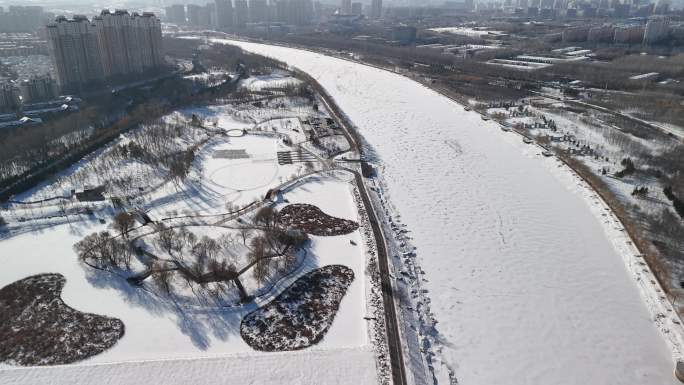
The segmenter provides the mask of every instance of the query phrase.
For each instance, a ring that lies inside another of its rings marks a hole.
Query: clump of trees
[[[673,204],[673,206],[676,212],[684,219],[684,201],[674,194],[673,189],[672,191],[672,186],[668,186],[663,189],[664,196],[665,195]]]
[[[634,188],[631,194],[632,196],[639,197],[644,197],[648,196],[649,191],[648,187],[643,186],[639,187],[638,186]]]
[[[125,268],[129,270],[128,282],[135,286],[139,286],[149,279],[164,293],[172,294],[180,281],[218,298],[233,286],[238,289],[243,302],[250,299],[241,282],[242,275],[250,271],[258,283],[265,283],[271,275],[291,270],[297,262],[297,251],[304,247],[309,237],[303,232],[281,226],[278,220],[278,211],[270,207],[264,207],[257,212],[252,223],[244,225],[239,234],[243,243],[249,250],[246,256],[247,263],[238,267],[239,260],[234,255],[235,239],[227,234],[215,239],[207,236],[199,237],[185,228],[161,228],[153,239],[157,249],[163,251],[163,255],[156,255],[141,248],[134,247],[134,242],[127,239],[127,235],[134,222],[132,215],[125,213],[118,213],[114,221],[114,226],[122,236],[114,236],[106,231],[89,235],[74,246],[80,260],[91,267],[104,270],[121,270]],[[131,257],[137,252],[142,258],[144,270],[140,272],[131,272]]]
[[[74,245],[74,249],[81,261],[91,267],[102,270],[119,269],[125,268],[130,269],[133,250],[129,243],[113,235],[107,231],[90,234]]]
[[[301,249],[308,240],[307,234],[301,231],[280,226],[278,219],[279,217],[277,210],[269,206],[260,209],[254,217],[254,222],[257,226],[258,233],[250,241],[250,251],[248,255],[250,261],[250,265],[254,265],[253,275],[256,280],[262,283],[266,280],[273,270],[290,270],[296,262],[296,256],[293,251]]]
[[[132,214],[125,212],[120,212],[115,215],[114,220],[114,226],[120,233],[122,237],[126,238],[129,232],[135,223],[135,218]]]
[[[615,177],[621,178],[625,176],[633,174],[636,170],[636,168],[631,158],[623,158],[621,162],[621,164],[624,168],[621,170],[615,173]]]

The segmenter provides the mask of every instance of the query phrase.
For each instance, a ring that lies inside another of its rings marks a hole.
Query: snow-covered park
[[[358,128],[376,158],[381,177],[375,188],[395,241],[397,258],[393,258],[397,284],[411,299],[402,303],[409,360],[417,383],[423,383],[432,365],[439,383],[482,384],[673,384],[673,358],[679,355],[680,329],[676,315],[655,295],[658,287],[649,289],[648,269],[641,276],[634,273],[636,251],[605,204],[571,171],[555,158],[541,156],[541,148],[523,143],[517,135],[503,132],[495,122],[489,121],[407,78],[382,70],[307,51],[243,42],[230,42],[248,50],[287,62],[316,78]],[[421,346],[427,352],[425,361],[415,357]]]
[[[231,102],[176,111],[152,126],[132,130],[38,187],[14,198],[14,202],[3,206],[2,216],[8,223],[0,232],[0,303],[23,317],[0,326],[0,333],[14,338],[0,342],[0,384],[136,384],[142,382],[174,384],[222,384],[228,379],[237,383],[346,384],[377,384],[376,356],[367,317],[379,310],[368,303],[372,284],[366,274],[370,241],[364,229],[365,220],[352,173],[325,169],[320,156],[298,146],[316,133],[305,133],[301,123],[325,119],[328,115],[302,98],[277,96],[263,99],[260,104]],[[256,273],[260,265],[257,255],[258,238],[282,219],[256,220],[264,206],[288,212],[290,224],[272,239],[260,238],[279,245],[281,236],[306,238],[304,245],[282,255],[267,255],[266,273]],[[105,230],[112,245],[129,243],[134,252],[116,262],[108,262],[97,243],[82,243]],[[292,77],[267,75],[246,79],[245,89],[272,90],[298,84]],[[297,207],[316,207],[318,228],[298,227]],[[126,210],[139,219],[128,224],[126,232],[114,226],[116,214]],[[326,289],[302,302],[298,298],[317,288],[303,279],[311,276],[323,281]],[[80,200],[72,192],[103,185],[104,198],[94,191],[92,200]],[[300,324],[297,336],[275,324],[263,324],[273,318]],[[285,341],[283,349],[262,349],[273,341]],[[228,273],[225,282],[213,281],[218,272]],[[221,268],[202,262],[209,254]],[[22,335],[6,330],[11,327],[26,327]],[[320,146],[337,150],[339,140]],[[307,330],[309,318],[316,322],[314,332]],[[70,347],[78,343],[88,345],[88,351]],[[251,314],[256,321],[247,326],[243,321]],[[253,331],[266,328],[268,338]],[[57,339],[70,345],[65,353]],[[186,166],[177,172],[176,158]],[[153,223],[143,224],[142,211]],[[89,336],[81,327],[96,328]],[[46,327],[53,314],[59,319]],[[325,220],[336,228],[325,229]],[[324,311],[305,310],[322,306]],[[172,163],[162,160],[169,153]],[[332,299],[326,291],[335,289]]]

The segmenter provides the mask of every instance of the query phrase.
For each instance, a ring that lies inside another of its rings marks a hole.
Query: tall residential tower
[[[127,75],[144,73],[162,65],[162,49],[161,26],[159,21],[152,13],[130,14],[126,11],[118,10],[114,12],[104,11],[90,22],[85,16],[75,16],[71,21],[62,16],[47,26],[47,33],[49,49],[56,71],[58,84],[63,92],[77,92],[85,86],[92,86],[111,78],[122,78]]]

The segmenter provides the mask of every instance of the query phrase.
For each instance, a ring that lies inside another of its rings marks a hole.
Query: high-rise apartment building
[[[48,101],[56,97],[56,85],[54,80],[49,76],[42,76],[23,80],[19,84],[19,89],[22,99],[23,104],[35,103]]]
[[[372,0],[371,5],[371,17],[374,18],[381,18],[382,16],[382,0]]]
[[[363,4],[359,2],[353,2],[351,5],[351,13],[354,15],[360,15],[364,12],[362,10],[363,8]]]
[[[189,4],[186,6],[187,22],[188,24],[192,26],[199,26],[200,24],[201,12],[202,7],[198,5],[194,4]]]
[[[308,25],[312,22],[314,15],[313,3],[309,0],[280,0],[275,3],[275,18],[277,21],[292,25]]]
[[[644,25],[619,25],[615,27],[614,34],[614,42],[620,44],[631,44],[640,43],[643,41],[644,33]]]
[[[49,50],[56,72],[58,84],[64,92],[73,92],[78,90],[84,85],[104,82],[104,73],[98,38],[98,32],[96,26],[89,21],[85,16],[76,15],[70,21],[63,16],[58,17],[54,23],[49,24],[46,29]]]
[[[654,16],[649,18],[645,28],[643,44],[651,44],[659,42],[665,39],[669,34],[669,26],[670,22],[668,17],[660,16]]]
[[[172,23],[181,24],[185,24],[186,20],[185,6],[181,4],[175,4],[165,8],[166,20]]]
[[[0,111],[5,112],[16,109],[20,104],[19,100],[18,95],[15,88],[11,83],[7,82],[8,83],[0,83]]]
[[[351,14],[351,0],[341,0],[340,11],[341,14]]]
[[[249,10],[247,0],[235,0],[234,17],[234,25],[237,27],[244,27],[249,20]]]
[[[101,83],[110,78],[122,78],[127,75],[140,74],[162,65],[161,28],[159,20],[152,13],[130,14],[126,11],[118,10],[114,12],[104,11],[90,22],[85,16],[75,16],[71,21],[62,16],[46,27],[49,49],[55,68],[59,87],[65,92],[76,92],[85,87],[91,87]]]
[[[289,15],[287,21],[289,24],[296,25],[307,25],[311,24],[313,17],[313,4],[311,0],[288,0]]]
[[[233,8],[231,0],[215,0],[216,18],[216,25],[218,29],[228,28],[233,25]]]
[[[269,15],[268,4],[266,0],[249,0],[249,18],[250,22],[263,22],[268,21]]]
[[[201,7],[199,11],[199,21],[198,25],[202,27],[209,28],[215,26],[216,17],[215,4],[213,3],[209,3]]]

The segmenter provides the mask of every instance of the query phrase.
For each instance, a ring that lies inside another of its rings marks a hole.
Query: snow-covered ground
[[[154,384],[177,385],[200,384],[204,385],[235,384],[275,384],[316,385],[371,384],[375,374],[375,367],[371,351],[367,347],[358,349],[314,349],[295,352],[263,354],[236,354],[219,357],[128,362],[105,364],[60,366],[56,367],[0,370],[0,383],[7,385],[44,384],[57,385],[87,385]]]
[[[539,148],[524,144],[517,135],[502,132],[496,123],[488,121],[428,89],[399,75],[306,51],[241,42],[235,42],[247,50],[272,56],[308,72],[322,84],[356,125],[379,157],[382,179],[379,187],[394,229],[408,229],[408,243],[416,247],[418,270],[424,271],[421,286],[432,301],[410,304],[424,314],[434,313],[438,338],[430,337],[426,342],[438,341],[430,349],[448,364],[459,384],[674,384],[672,355],[624,262],[634,251],[618,246],[625,243],[614,223],[604,220],[595,200],[557,159],[541,157]],[[439,383],[447,383],[447,366],[436,366]],[[407,252],[401,260],[394,259],[397,269],[404,269],[411,257]],[[406,312],[407,321],[416,318]]]
[[[287,74],[270,74],[272,75],[254,76],[241,81],[240,85],[254,91],[260,91],[266,88],[271,88],[276,87],[281,88],[289,86],[295,86],[301,83],[301,81]]]
[[[12,215],[2,212],[9,223],[9,232],[0,231],[0,287],[34,274],[59,273],[67,278],[62,297],[66,304],[77,310],[118,318],[125,324],[125,334],[111,349],[81,362],[65,366],[21,368],[0,363],[0,384],[123,384],[156,383],[179,384],[271,383],[294,384],[377,384],[376,354],[371,343],[366,299],[370,290],[366,273],[368,251],[362,228],[346,235],[325,237],[312,236],[305,257],[295,270],[259,286],[247,270],[243,285],[249,293],[256,295],[255,303],[239,306],[202,306],[131,286],[122,277],[88,268],[78,261],[73,245],[91,233],[108,229],[114,213],[108,201],[92,204],[94,215],[73,213],[62,217],[59,204],[50,201],[43,205],[12,206]],[[298,118],[312,110],[291,102],[292,111],[269,107],[237,110],[229,104],[182,110],[166,117],[170,121],[189,119],[194,113],[208,122],[205,134],[184,138],[177,144],[186,146],[202,139],[208,140],[199,147],[188,178],[183,182],[166,182],[146,193],[143,206],[156,221],[168,215],[194,214],[216,215],[227,211],[226,203],[243,206],[254,201],[260,202],[268,189],[304,173],[305,163],[278,165],[277,151],[296,151],[295,147],[283,145],[282,137],[296,143],[304,139]],[[256,352],[240,337],[240,322],[244,315],[269,301],[305,273],[325,265],[343,265],[353,270],[355,278],[342,299],[335,319],[321,342],[303,351],[283,353]],[[280,209],[289,203],[311,203],[329,215],[360,222],[351,173],[333,171],[308,176],[282,188],[277,204]],[[90,165],[104,163],[99,159],[117,145],[132,140],[124,136],[107,147],[94,153],[48,182],[22,195],[21,200],[30,201],[70,191],[73,176],[83,172],[90,176],[105,179],[113,177]],[[215,238],[237,230],[231,228],[236,222],[226,222],[227,227],[191,226],[190,231]],[[259,78],[262,87],[275,87],[292,80],[278,76],[272,80]],[[132,174],[138,169],[131,166],[119,173]],[[312,116],[325,116],[321,110]],[[160,182],[147,178],[148,184]],[[242,129],[252,130],[242,136]],[[250,221],[248,213],[242,220]],[[224,129],[228,136],[219,135]]]
[[[375,384],[375,359],[368,339],[365,302],[365,251],[359,230],[346,236],[326,237],[313,236],[309,254],[297,273],[283,279],[277,286],[283,289],[301,275],[320,266],[342,264],[352,269],[357,277],[351,285],[341,303],[339,312],[326,336],[313,350],[325,352],[292,356],[277,354],[280,359],[265,357],[271,354],[254,352],[240,337],[239,328],[241,316],[254,309],[254,305],[236,309],[218,309],[182,308],[167,299],[159,298],[134,288],[118,277],[89,270],[79,263],[71,246],[88,233],[101,230],[107,226],[84,218],[82,221],[72,219],[72,225],[62,225],[16,236],[0,242],[0,253],[4,267],[0,271],[0,285],[5,285],[30,275],[42,273],[61,273],[68,279],[62,297],[67,304],[77,310],[119,318],[125,323],[126,334],[113,348],[84,362],[66,367],[40,368],[12,368],[0,365],[0,384],[41,383],[41,379],[51,377],[52,384],[99,383],[91,378],[103,378],[110,375],[122,376],[120,382],[113,378],[101,383],[120,384],[139,383],[147,371],[167,370],[168,364],[156,360],[175,360],[180,378],[172,378],[174,373],[158,373],[159,378],[148,378],[155,383],[167,377],[170,383],[181,383],[186,370],[197,374],[203,368],[225,368],[247,383],[247,379],[259,383],[269,383],[276,373],[284,373],[283,383],[346,383],[339,369],[347,365],[358,366],[359,373],[348,373],[356,384]],[[359,220],[350,185],[351,177],[345,174],[336,176],[312,177],[281,195],[291,203],[308,203],[316,205],[329,214],[352,220]],[[326,368],[307,369],[308,365],[325,366],[334,360],[344,361],[344,365],[329,368],[330,373],[322,374],[319,380],[315,375]],[[202,384],[225,383],[214,373],[208,373]],[[224,360],[204,362],[194,360],[203,357],[224,357]],[[139,376],[135,382],[124,380],[130,371]],[[266,362],[258,371],[252,361]],[[258,303],[266,303],[271,297],[258,298]],[[310,364],[298,366],[296,360],[304,360]],[[131,365],[99,365],[126,362]],[[75,382],[71,381],[78,376],[85,376]],[[282,367],[289,367],[291,371],[281,371]],[[277,367],[269,370],[266,363]]]

